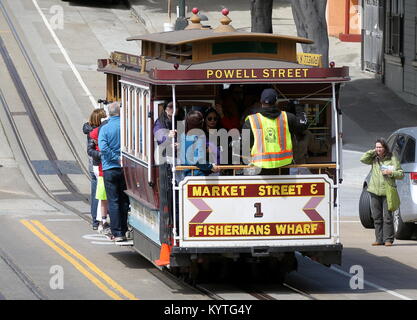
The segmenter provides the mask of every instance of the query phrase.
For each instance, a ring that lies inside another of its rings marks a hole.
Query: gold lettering
[[[294,186],[297,188],[297,194],[300,195],[301,195],[301,191],[303,187],[303,185],[298,185]]]
[[[263,185],[259,186],[258,193],[259,196],[264,196],[265,194],[265,187],[266,186]]]
[[[194,197],[201,196],[202,189],[201,186],[196,186],[192,188],[192,196]]]
[[[300,224],[299,223],[296,227],[295,234],[302,233],[303,231],[303,226]]]
[[[240,70],[236,70],[236,78],[242,78],[242,70],[238,69]]]
[[[294,188],[295,190],[295,185],[291,185],[289,186],[288,187],[288,194],[291,195],[295,195],[295,191]]]
[[[256,77],[255,73],[253,69],[251,69],[251,78],[257,78],[257,75]]]
[[[213,186],[212,189],[212,196],[220,196],[220,187],[218,186]]]
[[[270,69],[263,69],[263,70],[262,74],[263,78],[269,78],[270,77],[269,70]]]
[[[238,186],[233,186],[229,189],[231,189],[230,191],[230,195],[233,196],[238,196],[238,194],[237,190]]]
[[[285,69],[279,69],[279,75],[280,79],[281,77],[285,77]]]
[[[234,70],[227,69],[226,71],[225,69],[225,77],[228,78],[233,78],[234,72]]]
[[[214,73],[213,70],[207,70],[207,76],[208,80],[211,76],[213,76]]]
[[[217,235],[221,235],[222,231],[222,227],[221,225],[217,225],[216,227],[215,225],[215,234]]]
[[[223,73],[222,70],[216,70],[215,75],[215,76],[217,79],[222,78]]]
[[[263,230],[263,225],[257,225],[256,228],[256,234],[259,235],[263,235],[264,231]]]
[[[246,186],[239,186],[240,191],[240,195],[242,196],[246,196],[245,195]]]
[[[200,226],[196,226],[196,230],[195,230],[197,237],[203,230],[203,226],[199,225]]]
[[[314,234],[318,228],[318,224],[311,224],[311,233]]]
[[[240,235],[247,235],[248,233],[248,225],[240,225]]]
[[[239,235],[239,226],[237,225],[233,225],[232,228],[232,235]]]
[[[291,78],[293,77],[293,73],[294,69],[288,69],[287,71],[287,75],[290,79]]]
[[[284,234],[286,233],[286,229],[287,225],[279,224],[280,225],[276,225],[276,231],[278,235],[280,234]]]
[[[227,225],[225,227],[224,225],[224,230],[223,232],[225,232],[222,234],[227,235],[231,235],[231,231],[232,227],[233,226]]]
[[[295,69],[295,77],[300,78],[301,76],[301,69]]]
[[[316,193],[317,195],[318,191],[316,188],[317,184],[311,184],[310,189],[311,194],[315,195]]]
[[[203,192],[202,196],[204,197],[206,196],[210,196],[210,191],[209,187],[205,186],[203,190]]]
[[[301,69],[304,71],[304,77],[307,77],[308,68]]]

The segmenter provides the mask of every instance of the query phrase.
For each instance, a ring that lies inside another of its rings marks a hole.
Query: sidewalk
[[[341,92],[340,103],[343,113],[344,148],[363,151],[370,149],[377,137],[388,137],[391,132],[402,127],[417,126],[417,106],[411,105],[405,102],[381,83],[381,81],[374,78],[374,74],[361,70],[361,43],[342,42],[337,38],[329,37],[329,61],[334,61],[337,66],[348,66],[352,81],[344,86]],[[187,2],[188,6],[187,18],[192,14],[190,12],[193,6],[199,8],[200,12],[208,17],[208,21],[201,21],[205,25],[217,26],[221,17],[221,9],[226,6],[230,11],[229,17],[232,21],[231,24],[237,29],[244,31],[250,31],[250,1],[228,0],[213,0],[209,1],[196,0]],[[172,0],[172,8],[171,21],[168,16],[167,0],[129,0],[132,13],[146,29],[150,33],[163,31],[164,22],[174,23],[176,19],[176,10],[177,0]],[[297,36],[296,27],[293,19],[290,0],[275,0],[272,15],[274,33]]]

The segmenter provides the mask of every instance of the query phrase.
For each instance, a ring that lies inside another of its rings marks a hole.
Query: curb
[[[130,9],[132,16],[136,19],[138,23],[140,23],[144,26],[148,33],[154,33],[158,32],[153,26],[151,19],[145,14],[146,6],[140,5],[133,5],[128,1],[127,1],[130,5]]]

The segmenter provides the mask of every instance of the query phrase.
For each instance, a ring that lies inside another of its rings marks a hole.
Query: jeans
[[[106,191],[108,204],[108,212],[110,216],[110,226],[113,236],[118,237],[124,237],[128,229],[127,223],[129,206],[129,198],[124,192],[127,188],[122,168],[114,168],[112,169],[104,170],[103,173],[104,183]]]
[[[96,220],[97,215],[98,201],[96,198],[96,191],[97,183],[97,179],[94,173],[95,172],[90,172],[91,182],[91,186],[90,205],[91,209],[89,210],[91,211],[92,223],[93,226],[97,226],[99,225],[99,221]]]
[[[393,216],[392,212],[388,211],[386,196],[378,196],[372,193],[369,193],[371,197],[371,211],[374,222],[376,242],[382,243],[389,242],[394,243],[394,235]]]

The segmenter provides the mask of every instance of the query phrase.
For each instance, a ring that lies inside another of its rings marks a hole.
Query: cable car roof
[[[204,42],[210,40],[234,40],[255,39],[259,41],[266,40],[288,40],[299,43],[308,44],[312,44],[313,41],[305,38],[292,36],[287,36],[276,34],[244,32],[240,31],[232,32],[216,32],[211,29],[197,29],[193,30],[183,30],[139,35],[127,38],[127,41],[139,40],[160,43],[171,45],[179,45],[196,42]]]

